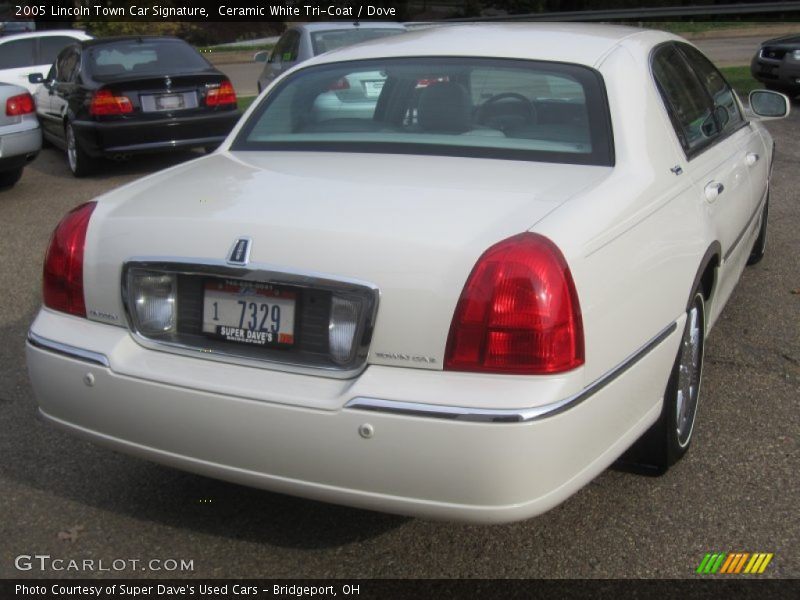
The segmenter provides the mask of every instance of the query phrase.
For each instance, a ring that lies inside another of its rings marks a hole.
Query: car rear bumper
[[[230,132],[240,116],[239,111],[227,111],[205,115],[169,118],[153,120],[107,121],[102,122],[88,121],[73,121],[73,127],[77,140],[86,153],[94,157],[111,156],[119,154],[138,153],[214,145],[221,143]]]
[[[53,313],[44,309],[32,325],[27,350],[29,372],[42,415],[48,421],[97,442],[140,457],[201,474],[269,490],[368,509],[427,517],[488,523],[513,521],[537,515],[560,503],[602,472],[658,418],[666,378],[678,347],[677,323],[634,362],[579,402],[524,420],[465,419],[449,411],[443,415],[415,413],[413,407],[430,406],[430,393],[443,373],[372,365],[357,380],[345,381],[222,364],[145,349],[136,343],[126,329]],[[484,390],[486,411],[521,399],[497,397],[497,377],[449,373],[450,396],[458,399],[460,391]],[[392,410],[358,407],[358,399],[394,398]],[[322,409],[302,405],[306,394],[328,402]],[[223,392],[203,382],[209,371],[229,391]],[[521,394],[535,394],[538,385],[532,380],[527,392]]]
[[[41,141],[42,139],[40,127],[36,125],[32,127],[29,126],[10,133],[3,133],[0,137],[0,171],[10,170],[22,167],[36,157],[41,148]]]

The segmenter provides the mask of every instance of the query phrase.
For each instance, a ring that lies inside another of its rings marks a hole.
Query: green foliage
[[[727,67],[719,68],[725,78],[744,100],[750,92],[755,89],[759,89],[764,87],[762,83],[752,78],[749,66],[738,66],[734,67]]]

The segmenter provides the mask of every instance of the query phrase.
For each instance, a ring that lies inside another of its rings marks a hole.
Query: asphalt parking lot
[[[343,508],[255,490],[196,476],[124,456],[66,435],[39,422],[25,369],[24,346],[27,329],[40,304],[40,270],[49,233],[67,209],[142,175],[191,158],[192,154],[138,158],[125,163],[109,163],[100,175],[79,181],[70,176],[62,153],[50,148],[43,151],[15,188],[0,192],[0,340],[0,577],[311,577],[531,577],[692,577],[706,551],[775,553],[764,577],[800,577],[800,478],[796,477],[800,450],[800,264],[796,233],[800,228],[800,107],[796,102],[793,116],[769,125],[779,148],[774,168],[767,255],[760,265],[748,269],[709,340],[703,392],[694,446],[688,456],[663,478],[648,478],[610,469],[568,501],[543,516],[520,523],[488,527],[426,521]],[[192,561],[192,570],[163,571],[133,568],[100,572],[16,569],[16,556],[36,554],[79,560]]]

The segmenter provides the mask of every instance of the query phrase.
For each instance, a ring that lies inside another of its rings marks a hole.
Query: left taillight
[[[31,94],[27,93],[16,95],[8,98],[6,102],[5,113],[8,116],[19,116],[34,113],[35,111],[35,104]]]
[[[101,88],[94,93],[90,101],[89,110],[90,115],[97,116],[128,114],[133,112],[133,106],[130,99],[126,96],[122,95],[116,95],[109,89],[105,88]]]
[[[55,229],[51,237],[44,264],[43,275],[43,304],[51,309],[86,318],[83,284],[83,265],[86,234],[92,213],[96,206],[96,202],[88,202],[73,209],[65,216]]]
[[[229,80],[224,80],[218,87],[209,89],[206,98],[206,105],[210,106],[236,105],[237,101],[237,97],[233,86]]]

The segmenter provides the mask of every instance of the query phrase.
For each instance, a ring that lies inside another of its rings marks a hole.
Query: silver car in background
[[[259,93],[264,89],[279,75],[297,64],[315,56],[335,49],[378,38],[395,35],[406,32],[405,26],[399,23],[377,22],[373,23],[355,22],[321,22],[297,25],[290,28],[281,36],[271,52],[263,51],[255,54],[254,60],[266,63],[257,83]]]
[[[42,138],[34,101],[28,90],[20,86],[0,82],[0,189],[11,187],[20,179],[25,165],[33,160],[38,154],[41,148]]]

